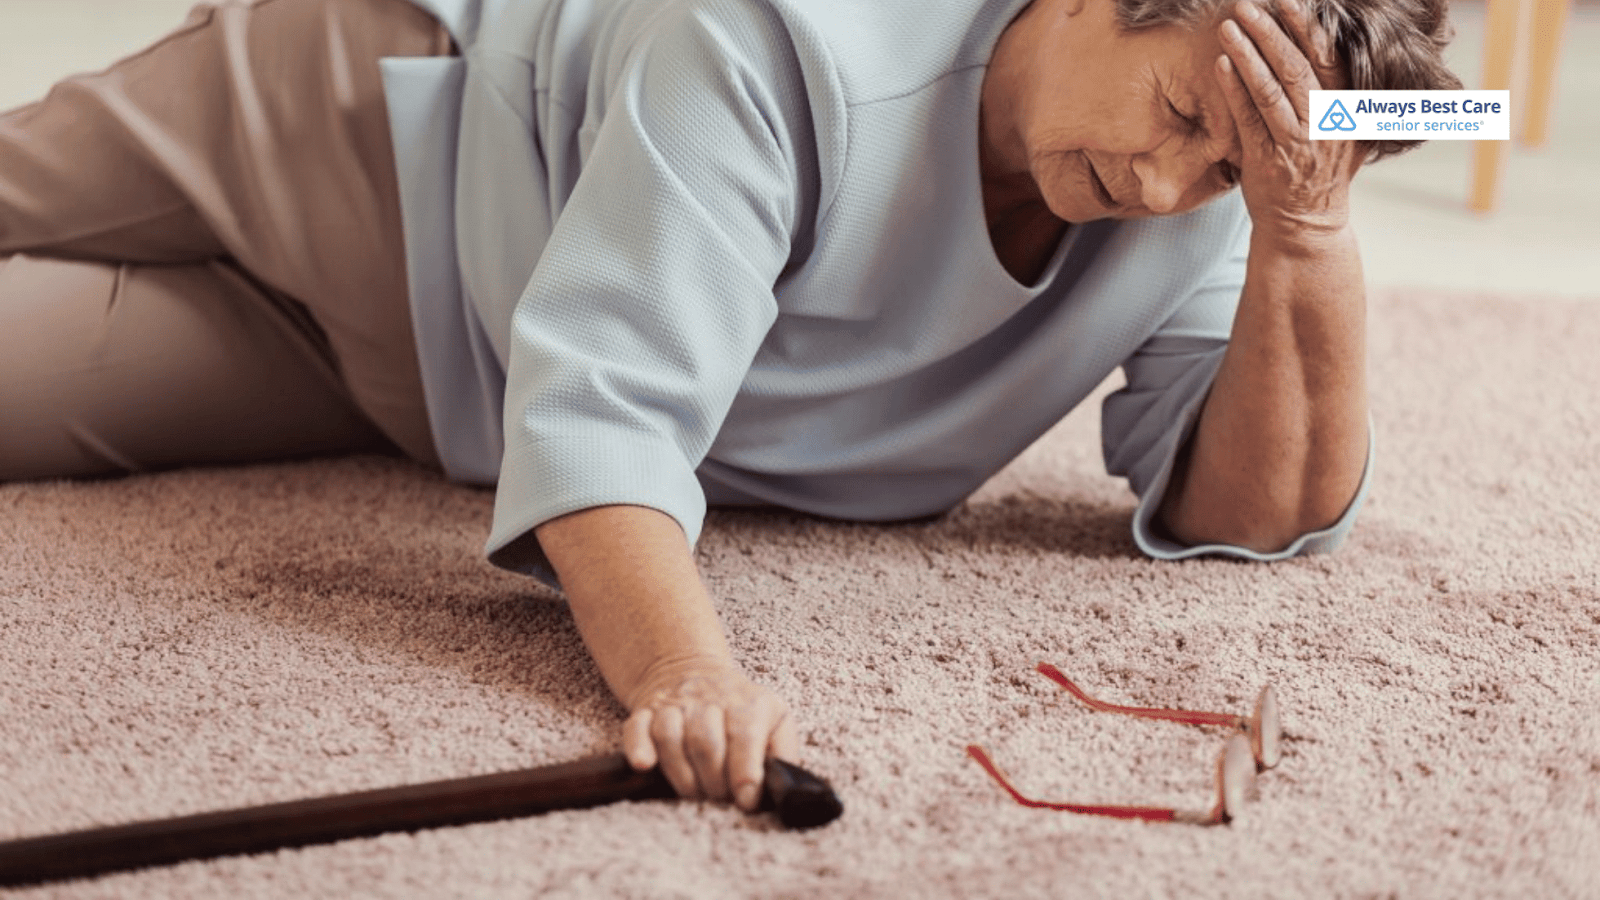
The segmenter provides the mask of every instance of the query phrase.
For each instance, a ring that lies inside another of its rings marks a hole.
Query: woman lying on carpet
[[[1441,62],[1445,0],[1283,0],[1275,9],[1218,0],[229,0],[198,7],[174,34],[102,73],[65,80],[43,101],[0,116],[0,479],[74,476],[393,448],[460,481],[498,485],[489,559],[561,586],[599,668],[628,711],[623,748],[639,768],[660,764],[680,793],[754,806],[763,754],[797,755],[796,728],[784,702],[740,672],[691,555],[707,504],[779,506],[847,520],[899,520],[936,514],[957,504],[1121,367],[1128,384],[1104,402],[1106,464],[1141,496],[1132,530],[1143,551],[1166,560],[1213,552],[1264,560],[1333,549],[1350,529],[1370,471],[1361,268],[1347,213],[1348,184],[1362,164],[1414,145],[1308,141],[1308,90],[1459,88]]]

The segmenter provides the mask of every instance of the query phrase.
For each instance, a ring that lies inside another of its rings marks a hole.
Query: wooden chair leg
[[[1525,146],[1534,147],[1541,146],[1547,138],[1554,86],[1561,38],[1563,33],[1570,0],[1534,0],[1531,25],[1528,78],[1524,96],[1524,109],[1520,141]]]
[[[1485,57],[1482,90],[1510,90],[1521,0],[1488,0],[1485,28]],[[1472,181],[1469,204],[1474,211],[1487,212],[1493,209],[1504,155],[1505,141],[1479,141],[1474,143]]]

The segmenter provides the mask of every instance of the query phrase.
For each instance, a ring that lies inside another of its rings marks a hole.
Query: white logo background
[[[1510,135],[1510,91],[1465,90],[1457,91],[1315,91],[1310,94],[1309,132],[1311,140],[1508,140]]]

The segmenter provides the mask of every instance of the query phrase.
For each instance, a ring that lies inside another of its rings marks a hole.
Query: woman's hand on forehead
[[[1353,141],[1311,141],[1309,117],[1310,91],[1318,89],[1340,89],[1348,82],[1327,33],[1298,0],[1281,0],[1277,20],[1260,4],[1246,0],[1233,6],[1218,30],[1224,53],[1217,61],[1216,74],[1236,124],[1242,148],[1241,186],[1256,229],[1266,238],[1293,241],[1344,228],[1348,220],[1348,186],[1365,158],[1365,148]]]

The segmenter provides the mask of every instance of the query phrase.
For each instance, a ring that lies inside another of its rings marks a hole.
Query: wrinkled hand
[[[770,755],[793,761],[798,757],[799,741],[786,704],[773,692],[748,680],[735,666],[717,661],[696,660],[668,664],[649,674],[629,705],[632,713],[623,728],[623,749],[634,768],[642,770],[658,765],[681,797],[725,802],[731,798],[745,811],[753,811],[759,803],[765,757]]]
[[[1309,92],[1314,89],[1343,90],[1347,80],[1329,35],[1298,0],[1282,0],[1282,17],[1288,28],[1279,25],[1258,3],[1242,0],[1218,30],[1225,55],[1217,60],[1217,76],[1242,141],[1241,189],[1256,231],[1271,239],[1293,242],[1344,228],[1348,221],[1348,185],[1366,158],[1366,146],[1356,141],[1311,141],[1309,123]]]

